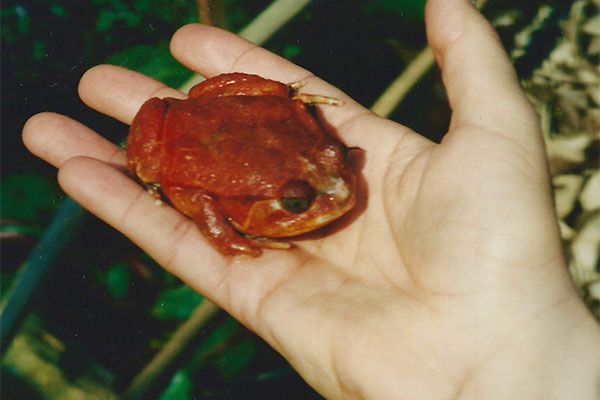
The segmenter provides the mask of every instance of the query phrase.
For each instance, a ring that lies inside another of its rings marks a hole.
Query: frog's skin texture
[[[355,203],[356,177],[346,161],[347,147],[324,129],[307,107],[305,101],[335,104],[336,100],[318,96],[295,94],[295,84],[288,85],[254,75],[232,73],[217,76],[198,84],[190,90],[188,99],[152,98],[143,104],[132,123],[126,146],[128,169],[137,175],[144,183],[158,187],[173,206],[196,222],[202,232],[217,249],[225,254],[260,255],[260,247],[289,248],[289,243],[271,239],[289,237],[312,231],[336,219],[351,209]]]

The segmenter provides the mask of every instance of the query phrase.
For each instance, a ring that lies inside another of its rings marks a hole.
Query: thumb
[[[453,111],[452,128],[463,126],[475,126],[493,128],[504,135],[531,150],[543,148],[537,117],[531,105],[522,91],[512,64],[491,24],[482,16],[470,0],[428,0],[426,10],[427,35],[430,45],[440,66],[450,105]]]

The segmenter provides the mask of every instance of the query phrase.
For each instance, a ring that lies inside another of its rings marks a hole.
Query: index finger
[[[337,88],[318,78],[309,71],[257,45],[230,32],[214,27],[198,24],[189,24],[179,29],[174,35],[171,42],[171,52],[185,66],[206,77],[211,77],[222,73],[239,72],[254,74],[285,83],[291,83],[297,81],[307,81],[301,92],[330,96],[342,100],[345,104],[341,107],[324,106],[320,108],[329,123],[334,126],[338,126],[359,114],[364,114],[367,110]]]
[[[257,74],[267,78],[283,82],[290,82],[303,80],[313,75],[309,71],[292,63],[285,59],[235,34],[215,27],[199,24],[189,24],[180,28],[173,36],[170,47],[172,54],[183,64],[194,71],[206,77],[211,77],[226,72],[239,72]]]
[[[129,124],[143,103],[151,97],[169,97],[186,98],[184,94],[172,88],[168,87],[162,83],[147,76],[125,68],[111,65],[98,65],[87,71],[82,77],[78,88],[80,97],[87,105],[124,123]]]

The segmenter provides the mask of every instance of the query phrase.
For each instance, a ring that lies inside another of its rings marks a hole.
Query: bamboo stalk
[[[36,294],[38,286],[43,283],[46,275],[59,255],[64,249],[73,235],[79,228],[86,214],[78,204],[70,198],[66,198],[61,204],[37,245],[30,253],[24,264],[20,267],[18,275],[13,281],[0,306],[0,348],[4,351],[4,346],[8,346],[19,326],[19,322],[25,317],[31,298]]]
[[[240,36],[256,44],[261,45],[300,11],[312,0],[276,0],[264,10],[247,26],[239,32]]]
[[[172,337],[161,350],[142,370],[131,382],[129,387],[126,391],[124,397],[129,400],[139,399],[143,398],[164,373],[168,371],[180,354],[189,346],[191,342],[205,325],[219,310],[215,304],[205,299],[203,300],[186,321],[177,329]]]
[[[393,81],[371,107],[371,111],[383,117],[389,116],[392,112],[417,82],[428,72],[435,62],[434,55],[429,47],[425,47],[400,75]]]

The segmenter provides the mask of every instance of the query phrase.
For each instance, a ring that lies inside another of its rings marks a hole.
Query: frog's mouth
[[[321,182],[309,207],[304,212],[292,212],[286,209],[282,203],[281,199],[271,199],[258,201],[251,207],[243,224],[231,221],[235,228],[245,234],[275,238],[295,236],[315,230],[333,221],[352,209],[356,202],[355,195],[355,178],[351,173],[346,176],[329,177],[326,182]]]

